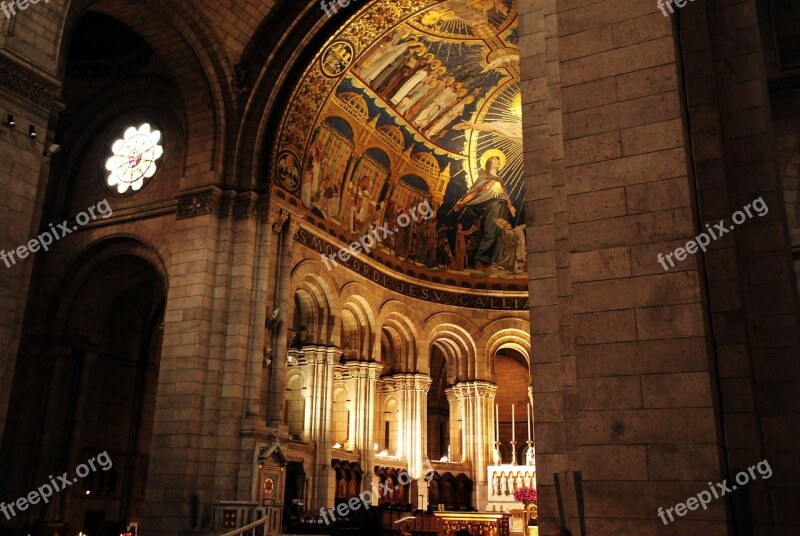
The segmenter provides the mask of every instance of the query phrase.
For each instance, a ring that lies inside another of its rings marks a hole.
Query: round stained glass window
[[[107,179],[107,186],[117,188],[118,193],[123,194],[130,190],[134,192],[142,188],[144,182],[155,174],[157,169],[157,162],[163,154],[163,149],[160,144],[161,132],[157,130],[151,130],[150,124],[146,123],[138,127],[129,127],[125,132],[122,138],[115,141],[111,148],[112,156],[106,161],[106,169],[109,173]]]

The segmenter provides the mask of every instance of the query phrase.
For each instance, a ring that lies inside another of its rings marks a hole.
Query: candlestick
[[[512,404],[512,442],[515,442],[515,406],[516,405]]]
[[[530,404],[526,404],[527,414],[527,423],[528,429],[527,427],[528,435],[528,442],[530,442],[531,438],[531,411]]]
[[[496,416],[495,429],[495,442],[499,444],[499,404],[496,404],[496,411],[495,418]]]

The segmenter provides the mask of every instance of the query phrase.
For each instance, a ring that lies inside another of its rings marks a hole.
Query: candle
[[[527,404],[526,406],[528,418],[527,417],[527,421],[528,429],[527,427],[528,435],[528,442],[532,441],[531,440],[531,411],[530,404]]]
[[[512,404],[512,442],[515,442],[515,406],[516,405]]]
[[[495,442],[499,444],[499,404],[496,404],[495,419]]]

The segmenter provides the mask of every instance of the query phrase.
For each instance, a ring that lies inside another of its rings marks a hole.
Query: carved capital
[[[288,234],[293,239],[297,233],[300,227],[300,219],[296,216],[292,216],[289,223]]]
[[[407,391],[416,391],[426,393],[429,391],[432,381],[429,376],[422,374],[397,374],[385,379],[383,384],[384,392]]]
[[[268,223],[269,219],[269,201],[268,196],[264,195],[259,197],[256,204],[256,213],[257,221],[261,223]]]
[[[368,363],[368,375],[371,380],[376,380],[379,378],[383,368],[383,365],[376,363]]]
[[[281,209],[275,206],[269,210],[268,222],[272,229],[274,233],[279,233],[285,223],[289,217],[289,212]]]
[[[497,390],[497,385],[486,381],[471,381],[469,382],[460,382],[452,387],[454,395],[459,399],[463,399],[472,398],[494,400]]]
[[[239,198],[234,202],[233,209],[233,220],[244,220],[256,215],[256,200],[251,198]]]
[[[233,191],[226,191],[219,197],[217,211],[217,216],[222,219],[229,217],[231,213],[231,207],[233,203]]]
[[[218,199],[213,192],[209,191],[178,199],[177,212],[177,219],[183,219],[211,214],[216,212],[219,206]]]
[[[183,196],[178,199],[177,209],[178,219],[214,214],[221,219],[225,219],[231,217],[235,220],[242,220],[254,217],[262,218],[267,212],[266,198],[261,199],[255,193],[250,191],[241,193],[234,190],[222,191],[214,186],[207,190]]]

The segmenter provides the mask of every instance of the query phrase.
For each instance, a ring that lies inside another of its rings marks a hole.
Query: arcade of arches
[[[800,12],[792,1],[693,2],[666,18],[652,1],[358,0],[328,18],[318,4],[285,0],[71,0],[34,4],[0,20],[0,385],[0,534],[117,535],[133,524],[146,535],[213,535],[267,515],[266,534],[277,534],[383,484],[392,491],[372,499],[368,514],[399,516],[416,510],[517,511],[512,492],[523,485],[538,489],[538,523],[545,534],[563,522],[577,534],[790,535],[800,530],[800,450],[796,442],[800,385]],[[765,459],[774,473],[666,525],[656,513]],[[759,197],[769,209],[667,271],[656,260]],[[68,473],[102,452],[113,460],[42,502],[16,503],[54,476]],[[419,514],[418,533],[435,532],[432,514]],[[368,534],[395,517],[376,518]]]

